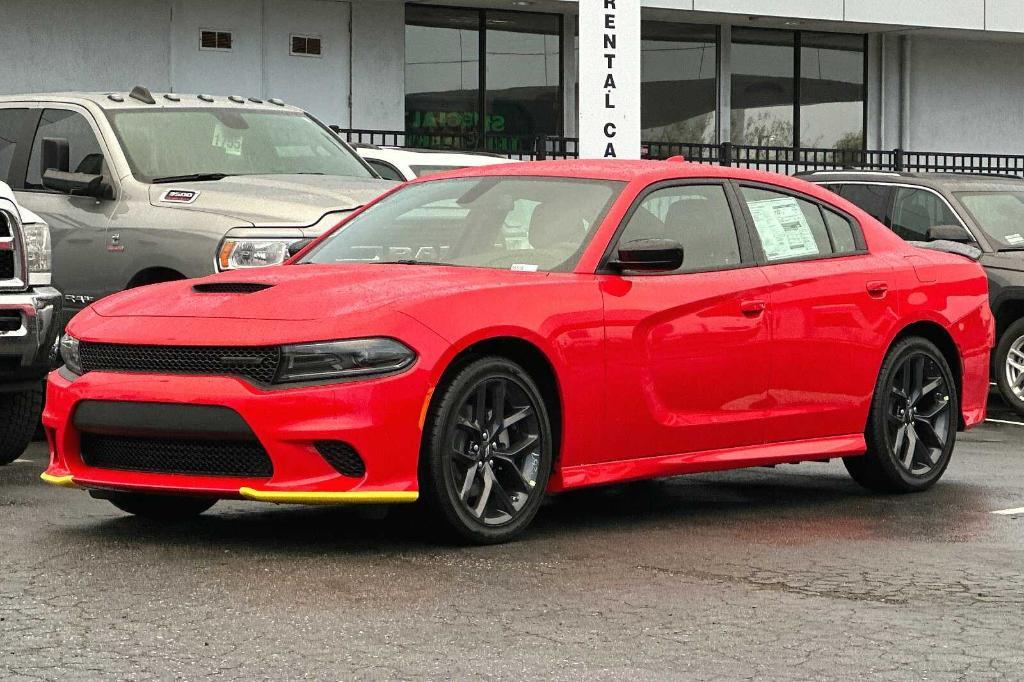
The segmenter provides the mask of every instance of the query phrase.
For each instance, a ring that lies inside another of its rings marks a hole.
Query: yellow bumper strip
[[[41,480],[49,484],[64,487],[77,487],[71,475],[59,476],[54,476],[45,472],[40,475]]]
[[[275,491],[258,490],[248,487],[241,487],[238,492],[243,498],[264,502],[321,505],[338,504],[373,504],[412,503],[418,499],[418,491],[365,491],[331,492]]]

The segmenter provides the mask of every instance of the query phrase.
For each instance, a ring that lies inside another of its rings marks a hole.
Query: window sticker
[[[535,264],[511,264],[511,271],[534,272],[538,270],[539,266]]]
[[[809,224],[796,199],[789,197],[775,199],[761,200],[748,202],[748,206],[762,243],[766,259],[772,261],[808,256],[819,255],[819,250]]]
[[[242,156],[243,136],[241,132],[233,131],[222,124],[218,122],[215,126],[211,146],[215,148],[221,148],[226,155],[238,156]]]

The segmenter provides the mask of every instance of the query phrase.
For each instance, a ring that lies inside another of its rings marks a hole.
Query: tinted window
[[[69,169],[73,172],[92,174],[104,174],[104,160],[100,146],[91,126],[84,116],[74,111],[49,109],[43,111],[38,126],[31,152],[25,184],[27,188],[42,189],[41,173],[44,169],[40,168],[41,164],[42,142],[44,138],[63,138],[69,142]]]
[[[398,170],[389,164],[375,159],[364,159],[383,179],[399,181],[405,181],[405,179]]]
[[[726,267],[739,264],[741,260],[735,227],[724,189],[717,185],[694,185],[667,188],[655,191],[644,198],[630,219],[620,239],[620,244],[636,240],[657,238],[675,240],[684,247],[684,261],[681,271],[688,271]]]
[[[833,252],[828,232],[820,210],[816,204],[789,195],[757,188],[743,187],[741,191],[749,210],[767,261],[773,261],[829,255]]]
[[[823,211],[831,238],[834,254],[851,253],[857,251],[857,247],[852,225],[848,219],[832,211],[825,209]]]
[[[17,137],[23,122],[24,109],[0,109],[0,181],[7,181],[10,171],[11,164],[16,150],[17,142]]]
[[[849,184],[845,185],[832,185],[828,187],[863,210],[880,222],[885,222],[891,195],[891,188],[883,185],[859,184]]]
[[[906,240],[924,241],[928,228],[938,225],[957,225],[961,223],[941,198],[932,192],[920,189],[900,187],[896,191],[890,226],[895,233]]]

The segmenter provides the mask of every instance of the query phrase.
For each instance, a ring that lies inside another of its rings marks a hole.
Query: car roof
[[[132,91],[32,93],[0,96],[0,103],[66,103],[82,105],[91,105],[107,110],[185,109],[206,108],[217,109],[234,108],[253,110],[286,111],[297,113],[304,113],[302,109],[284,103],[276,99],[249,98],[238,95],[219,95],[191,94],[164,92],[151,92],[144,89],[144,94],[137,89]],[[136,91],[141,98],[148,94],[154,102],[131,96]]]
[[[933,188],[954,188],[961,189],[973,187],[979,188],[997,186],[1021,186],[1024,182],[1024,178],[1015,175],[972,173],[907,172],[850,170],[818,171],[800,173],[795,176],[814,183],[839,182],[870,182],[875,183],[884,182],[916,185]]]

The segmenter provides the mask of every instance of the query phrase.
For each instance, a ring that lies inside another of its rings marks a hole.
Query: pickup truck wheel
[[[1024,416],[1024,318],[1010,325],[1000,338],[996,348],[994,364],[994,374],[999,391],[1005,403],[1019,415]]]
[[[10,393],[0,393],[0,465],[9,464],[22,455],[32,439],[41,415],[43,400],[43,392],[41,388],[34,388],[25,391]]]

